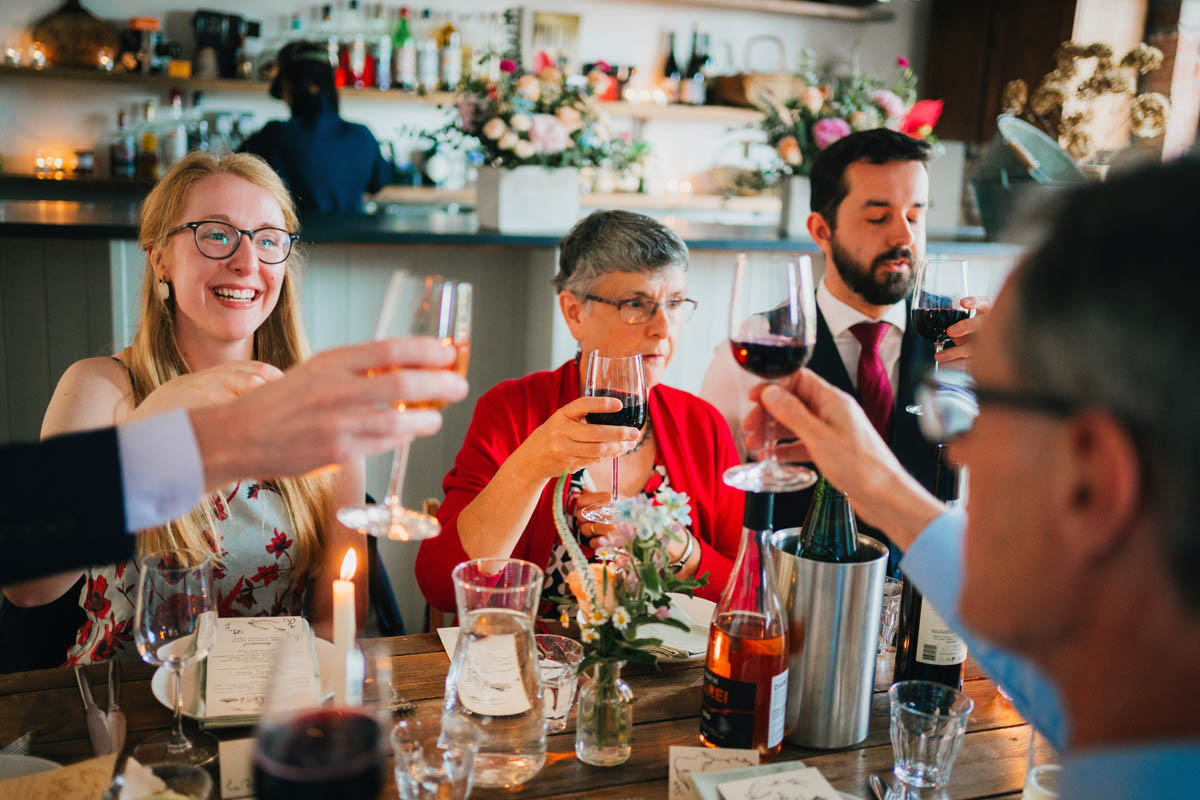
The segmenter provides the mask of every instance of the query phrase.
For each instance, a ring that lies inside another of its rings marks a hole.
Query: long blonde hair
[[[173,291],[165,301],[155,291],[159,275],[155,267],[163,261],[168,232],[175,227],[191,187],[206,176],[222,174],[237,176],[267,191],[278,202],[288,231],[298,231],[299,220],[292,198],[277,174],[259,157],[248,154],[227,154],[220,156],[194,151],[173,166],[149,193],[140,210],[139,246],[148,253],[141,291],[141,309],[138,329],[130,346],[128,364],[132,386],[132,402],[136,408],[160,385],[191,371],[176,339],[176,310]],[[303,256],[294,249],[286,262],[276,307],[254,334],[253,358],[285,370],[308,358],[309,348],[299,315],[297,273],[303,263]],[[293,565],[298,577],[316,569],[332,500],[332,478],[327,475],[274,479],[293,521],[296,546]],[[218,523],[207,499],[188,514],[164,526],[144,531],[138,537],[138,554],[166,550],[187,552],[221,552],[217,542]]]

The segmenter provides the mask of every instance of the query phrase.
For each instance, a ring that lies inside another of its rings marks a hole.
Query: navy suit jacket
[[[936,447],[925,440],[919,429],[917,416],[906,411],[906,407],[914,402],[916,388],[923,374],[933,363],[934,345],[916,333],[914,325],[908,324],[904,332],[899,363],[899,386],[894,388],[895,405],[889,446],[904,467],[930,491],[934,490],[935,460]],[[833,340],[833,335],[818,307],[818,331],[816,344],[808,367],[837,388],[860,399]],[[810,490],[775,496],[774,528],[778,529],[802,526],[812,495]],[[890,553],[888,573],[898,575],[898,564],[901,553],[882,532],[859,522],[859,531],[887,543]]]
[[[57,437],[38,443],[0,445],[0,483],[6,494],[0,505],[0,584],[13,583],[78,567],[119,562],[131,557],[136,538],[127,534],[116,431],[115,427]]]

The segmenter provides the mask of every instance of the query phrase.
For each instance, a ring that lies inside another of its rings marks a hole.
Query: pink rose
[[[799,99],[802,104],[808,108],[811,113],[815,115],[819,113],[825,102],[826,98],[821,87],[807,86],[800,92]]]
[[[909,66],[909,61],[906,57],[902,56],[897,56],[897,64],[903,69],[907,69]]]
[[[568,130],[557,117],[547,114],[535,114],[529,135],[535,152],[542,154],[556,154],[562,152],[568,145],[570,141]]]
[[[813,133],[818,149],[823,150],[836,141],[851,133],[851,128],[847,122],[838,118],[825,118],[816,122],[813,127]]]
[[[901,119],[905,114],[906,109],[903,101],[895,94],[889,90],[883,89],[871,91],[870,96],[871,100],[883,110],[887,118],[895,120]]]
[[[501,71],[505,73],[513,73],[516,69],[516,62],[510,59],[502,59],[499,66]]]

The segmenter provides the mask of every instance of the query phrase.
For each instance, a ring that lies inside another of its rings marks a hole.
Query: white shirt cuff
[[[119,426],[117,434],[125,512],[126,530],[131,533],[164,524],[183,515],[195,506],[204,493],[203,468],[197,443],[187,410],[179,409],[139,421]]]

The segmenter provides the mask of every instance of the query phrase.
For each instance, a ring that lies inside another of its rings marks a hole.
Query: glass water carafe
[[[543,579],[542,569],[531,563],[514,559],[491,558],[468,561],[457,566],[452,573],[461,628],[446,684],[443,714],[443,730],[455,730],[450,718],[471,723],[478,733],[478,748],[475,758],[474,785],[488,787],[512,787],[526,782],[539,772],[545,762],[546,744],[542,691],[538,673],[534,623]]]

